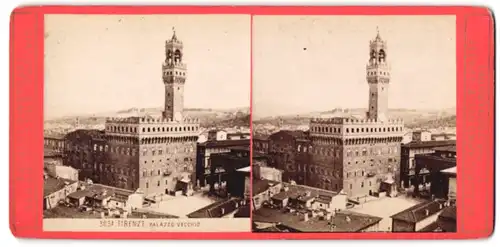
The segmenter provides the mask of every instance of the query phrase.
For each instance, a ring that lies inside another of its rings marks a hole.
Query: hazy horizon
[[[133,108],[153,108],[162,107],[164,103],[164,87],[162,79],[162,63],[165,59],[165,41],[172,37],[172,28],[175,27],[176,35],[184,44],[184,62],[188,65],[184,102],[185,108],[227,108],[250,107],[250,17],[246,15],[45,15],[45,88],[44,111],[46,119],[75,115],[89,115],[101,112],[110,112]]]
[[[389,109],[447,109],[456,107],[456,24],[455,16],[253,16],[253,113],[256,118],[269,116],[288,115],[329,110],[336,108],[368,108],[368,86],[365,67],[369,58],[369,42],[376,37],[378,27],[381,38],[387,42],[387,58],[391,68],[391,80],[389,90]]]

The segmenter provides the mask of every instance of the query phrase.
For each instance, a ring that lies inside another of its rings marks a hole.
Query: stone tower
[[[174,28],[173,30],[173,34],[170,40],[167,40],[165,46],[165,52],[166,58],[162,66],[163,76],[163,80],[165,87],[165,101],[163,115],[164,118],[171,119],[179,122],[183,120],[184,92],[184,83],[185,85],[187,67],[183,62],[183,44],[177,37]]]
[[[369,106],[366,118],[377,121],[386,121],[388,116],[388,94],[390,78],[390,67],[387,61],[387,44],[381,37],[377,27],[377,35],[374,40],[370,41],[369,60],[366,69],[367,81],[369,85]]]

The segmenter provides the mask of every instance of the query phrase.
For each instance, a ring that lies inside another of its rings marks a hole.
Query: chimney
[[[303,219],[306,223],[309,219],[309,216],[307,212],[303,214]]]
[[[284,186],[286,187],[283,187],[283,189],[286,193],[289,189],[288,186]]]
[[[430,213],[428,209],[425,209],[425,212],[426,216],[429,216],[429,212]]]
[[[221,208],[221,212],[223,216],[225,213],[225,209],[223,208]]]
[[[310,195],[311,197],[311,191],[306,191],[305,196],[309,197]]]

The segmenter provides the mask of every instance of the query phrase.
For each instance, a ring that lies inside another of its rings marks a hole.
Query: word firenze
[[[154,228],[183,228],[200,227],[200,222],[186,222],[175,220],[177,221],[154,220],[156,221],[135,220],[100,220],[99,227],[104,228],[110,228],[114,227],[123,228],[141,228],[145,227]]]

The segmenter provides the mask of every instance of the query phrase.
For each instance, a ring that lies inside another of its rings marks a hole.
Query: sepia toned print
[[[186,231],[190,232],[205,231],[250,231],[250,17],[234,15],[126,15],[47,15],[45,19],[45,45],[44,200],[44,231]]]
[[[455,144],[456,98],[455,16],[255,16],[253,24],[253,138],[252,227],[254,232],[456,232],[456,151]]]

